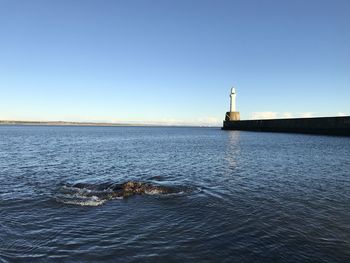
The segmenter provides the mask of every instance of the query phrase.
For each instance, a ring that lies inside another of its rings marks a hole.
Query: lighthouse
[[[230,101],[230,112],[235,112],[236,110],[236,92],[234,87],[231,88]]]
[[[230,98],[230,111],[226,113],[225,120],[226,121],[236,121],[240,120],[240,113],[236,111],[236,90],[233,86],[231,89]]]

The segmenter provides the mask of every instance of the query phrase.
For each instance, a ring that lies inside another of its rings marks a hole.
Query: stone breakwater
[[[331,117],[309,118],[281,119],[255,120],[228,121],[224,121],[222,129],[225,130],[240,130],[251,131],[274,132],[304,133],[311,134],[336,135],[346,136],[350,136],[350,115],[345,117]]]

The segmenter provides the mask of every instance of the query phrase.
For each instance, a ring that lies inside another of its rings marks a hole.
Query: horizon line
[[[111,127],[116,126],[116,127],[120,126],[141,127],[222,127],[217,125],[189,124],[177,124],[155,123],[132,123],[128,122],[124,123],[102,122],[86,121],[88,122],[80,121],[48,121],[42,120],[44,121],[24,120],[0,120],[0,125],[36,125],[41,126],[39,125],[48,126],[100,126]]]

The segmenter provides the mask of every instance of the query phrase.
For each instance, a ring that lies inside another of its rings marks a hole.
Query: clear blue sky
[[[122,1],[90,0],[34,0],[28,1],[0,0],[0,119],[138,122],[220,124],[229,106],[229,90],[232,85],[236,86],[238,108],[243,118],[261,117],[266,115],[274,117],[293,116],[326,116],[350,114],[350,1],[346,0],[285,0],[177,1],[126,0]]]

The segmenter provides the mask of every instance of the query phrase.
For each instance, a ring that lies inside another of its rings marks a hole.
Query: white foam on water
[[[98,206],[103,204],[108,200],[103,199],[99,199],[97,196],[93,196],[88,198],[85,197],[81,198],[81,197],[76,199],[72,198],[72,196],[69,197],[65,196],[65,197],[56,199],[57,201],[66,204],[76,205],[85,206]]]
[[[61,203],[74,205],[87,206],[99,206],[105,203],[107,201],[105,200],[97,200],[99,201],[93,200],[80,201],[74,200],[65,200],[60,202],[63,202]]]
[[[97,196],[94,195],[90,196],[86,196],[79,191],[74,193],[68,194],[64,194],[58,195],[55,200],[61,203],[74,205],[87,206],[98,206],[103,204],[109,199],[102,199]]]
[[[162,190],[154,189],[150,190],[146,190],[145,193],[145,194],[152,195],[162,194],[164,192]]]

